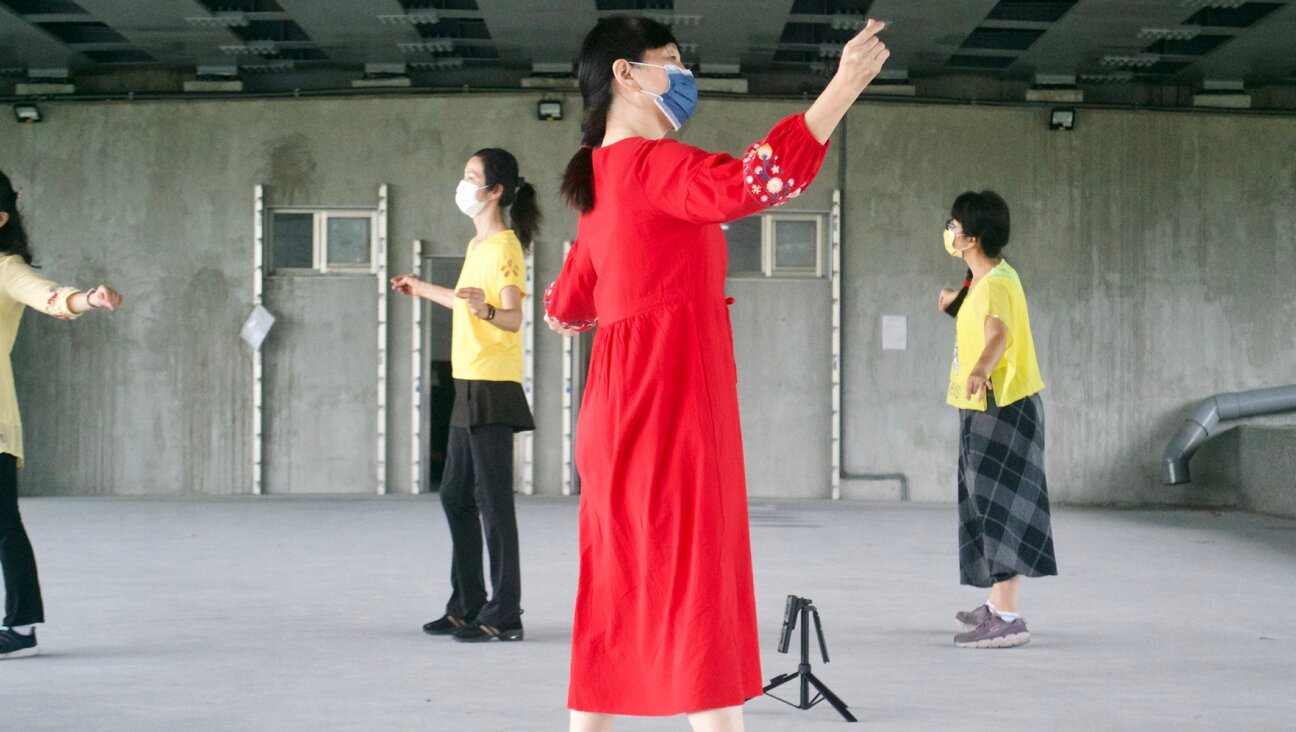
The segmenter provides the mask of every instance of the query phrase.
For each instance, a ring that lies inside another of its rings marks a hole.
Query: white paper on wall
[[[244,341],[255,350],[259,350],[275,321],[275,317],[262,305],[258,303],[254,308],[243,325],[240,334]]]
[[[901,315],[882,315],[882,349],[888,351],[902,351],[907,350],[907,316]]]

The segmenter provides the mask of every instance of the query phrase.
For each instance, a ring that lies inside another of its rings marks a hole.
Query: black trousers
[[[451,577],[452,595],[446,607],[446,614],[497,627],[511,626],[520,619],[520,565],[518,535],[513,490],[513,428],[507,425],[490,424],[468,428],[451,426],[440,498],[449,526],[453,544]],[[483,524],[490,565],[493,595],[488,602],[484,583],[482,556],[483,544]]]
[[[5,590],[5,617],[3,625],[9,627],[26,625],[44,622],[44,613],[35,558],[18,509],[17,481],[17,461],[14,455],[0,453],[0,567],[3,571]]]

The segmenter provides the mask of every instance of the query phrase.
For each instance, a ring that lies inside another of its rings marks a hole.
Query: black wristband
[[[486,317],[483,319],[489,321],[494,319],[496,314],[496,309],[493,305],[487,304],[488,311]]]

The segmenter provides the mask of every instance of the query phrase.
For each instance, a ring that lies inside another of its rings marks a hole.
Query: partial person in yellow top
[[[452,534],[451,594],[443,616],[422,626],[429,635],[452,635],[457,641],[522,640],[519,550],[513,491],[513,434],[535,428],[523,387],[522,327],[525,292],[525,250],[530,247],[542,219],[534,188],[520,177],[516,158],[504,149],[486,148],[469,158],[455,196],[459,209],[472,220],[477,233],[468,245],[461,274],[454,291],[419,280],[413,273],[392,278],[392,288],[404,294],[422,297],[452,310],[452,368],[455,390],[440,498]],[[491,570],[492,597],[487,598],[482,566],[483,523]],[[505,227],[504,209],[508,209],[512,228]]]
[[[960,583],[990,589],[989,600],[973,610],[955,613],[962,632],[954,637],[956,646],[968,648],[1003,648],[1023,645],[1031,637],[1017,604],[1020,578],[1057,575],[1044,461],[1045,429],[1043,404],[1039,394],[1043,387],[1035,355],[1024,288],[1017,274],[1001,255],[1010,237],[1010,214],[1006,202],[994,191],[966,192],[955,200],[943,235],[946,252],[963,259],[969,269],[961,290],[942,289],[938,307],[956,318],[956,346],[946,397],[949,404],[960,409],[960,433],[958,470]]]
[[[86,291],[58,285],[37,273],[31,266],[32,255],[25,229],[17,206],[19,195],[6,175],[0,171],[0,345],[7,356],[0,360],[0,568],[3,572],[5,589],[5,616],[0,631],[0,660],[36,655],[38,651],[35,625],[44,622],[43,604],[34,554],[18,509],[17,472],[23,462],[23,437],[10,356],[24,310],[27,306],[61,320],[71,320],[90,310],[101,309],[114,310],[121,302],[120,295],[103,284]]]

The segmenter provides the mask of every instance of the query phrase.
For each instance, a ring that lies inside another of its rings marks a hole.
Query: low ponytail
[[[523,247],[524,251],[530,251],[531,245],[539,230],[539,226],[543,219],[543,215],[538,207],[536,190],[531,184],[522,179],[517,189],[512,206],[509,210],[511,225]]]
[[[566,203],[580,213],[587,213],[594,208],[593,150],[600,145],[606,131],[606,123],[611,104],[610,66],[608,70],[608,86],[593,89],[585,96],[585,107],[582,120],[582,143],[580,148],[570,160],[565,170],[560,193]],[[582,63],[582,89],[585,85],[585,65]]]
[[[960,309],[968,294],[973,274],[970,268],[966,274],[962,287],[955,299],[945,308],[945,312],[952,317],[956,318]]]
[[[572,208],[583,214],[592,211],[595,205],[594,185],[593,150],[601,144],[606,132],[607,119],[612,105],[614,81],[612,67],[617,60],[641,61],[647,51],[678,43],[668,27],[656,21],[639,16],[615,15],[600,20],[584,39],[581,50],[578,77],[583,100],[582,145],[566,166],[560,191],[563,200]]]

